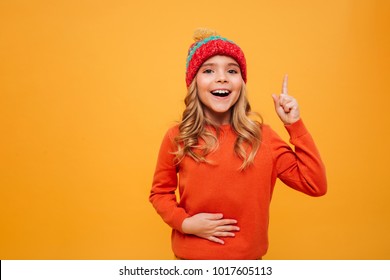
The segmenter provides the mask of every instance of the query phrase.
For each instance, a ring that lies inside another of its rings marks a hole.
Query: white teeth
[[[214,93],[223,94],[227,94],[230,92],[227,90],[215,90],[211,92]]]

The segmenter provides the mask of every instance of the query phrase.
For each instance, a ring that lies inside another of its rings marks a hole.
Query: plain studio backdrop
[[[0,1],[0,259],[173,259],[170,247],[170,229],[157,214],[148,200],[158,150],[165,131],[181,118],[185,93],[185,60],[194,30],[199,27],[211,28],[242,46],[248,61],[248,88],[251,105],[288,142],[288,136],[274,111],[271,93],[280,93],[283,74],[289,73],[289,93],[298,99],[303,119],[315,139],[327,169],[329,191],[325,197],[312,198],[292,190],[278,181],[272,201],[269,233],[270,247],[265,259],[390,259],[390,252],[389,113],[390,96],[388,80],[390,63],[389,56],[390,6],[387,0],[275,1],[129,1],[109,0],[25,1]]]

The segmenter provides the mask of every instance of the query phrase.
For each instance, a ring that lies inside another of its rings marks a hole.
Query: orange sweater
[[[175,146],[172,140],[178,134],[178,126],[171,128],[164,137],[159,154],[150,196],[150,201],[166,223],[172,227],[172,248],[175,255],[180,258],[187,259],[260,259],[268,250],[268,236],[269,208],[276,179],[280,178],[286,185],[311,196],[320,196],[325,194],[327,187],[325,169],[313,140],[301,120],[293,124],[285,126],[290,135],[290,141],[295,147],[295,152],[267,125],[262,125],[262,142],[253,164],[242,173],[238,170],[242,162],[236,155],[233,149],[236,136],[230,125],[222,126],[218,149],[207,156],[214,164],[198,163],[186,156],[178,166],[174,164],[174,156],[171,152],[175,150]],[[182,232],[181,226],[184,219],[199,213],[223,213],[224,218],[236,219],[240,228],[235,237],[223,238],[226,244],[222,245],[191,235],[187,235]],[[179,187],[180,202],[177,201],[175,192]]]

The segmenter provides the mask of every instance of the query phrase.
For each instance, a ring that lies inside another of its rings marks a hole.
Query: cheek
[[[242,86],[237,86],[235,90],[234,103],[236,103],[239,99],[242,93],[241,90],[242,92]]]
[[[236,78],[238,79],[234,81],[235,87],[238,88],[239,88],[240,92],[243,86],[244,82],[245,81],[243,81],[241,76]]]
[[[240,94],[242,90],[243,86],[243,83],[241,81],[237,81],[234,85],[234,90]]]
[[[238,93],[234,98],[233,104],[236,104],[238,101],[240,97],[240,93]]]
[[[197,84],[200,85],[204,85],[208,83],[209,83],[210,77],[211,77],[210,74],[198,73],[195,78]]]
[[[205,91],[207,88],[206,84],[205,83],[205,82],[200,79],[201,80],[197,80],[196,85],[196,86],[198,93],[201,92]]]

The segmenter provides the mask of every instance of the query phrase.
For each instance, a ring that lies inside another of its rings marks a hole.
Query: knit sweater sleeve
[[[327,190],[327,182],[325,168],[317,148],[312,137],[301,119],[293,124],[285,126],[290,136],[290,143],[295,146],[295,152],[277,135],[273,131],[273,138],[272,142],[274,158],[274,162],[278,178],[290,187],[311,196],[321,196],[325,194]]]
[[[151,190],[149,200],[163,220],[171,227],[182,232],[182,228],[181,227],[183,220],[189,216],[183,208],[179,207],[176,197],[175,191],[176,191],[178,182],[177,175],[177,166],[174,162],[174,156],[172,153],[176,148],[173,141],[175,132],[178,127],[174,127],[167,132],[163,139],[160,149],[158,157]]]

